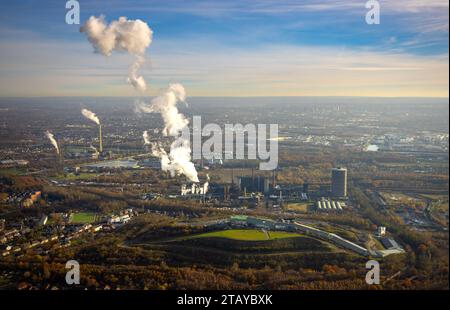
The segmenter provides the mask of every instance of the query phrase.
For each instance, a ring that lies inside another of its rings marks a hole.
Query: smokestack
[[[59,147],[59,151],[57,155],[58,155],[58,159],[61,164],[63,163],[63,150],[61,140],[58,141]]]
[[[224,200],[226,201],[230,200],[228,199],[229,193],[229,189],[228,185],[224,185]]]
[[[102,133],[102,126],[103,125],[99,124],[99,150],[100,154],[103,153],[103,148]]]
[[[58,170],[62,173],[64,173],[64,161],[63,148],[61,148],[62,144],[61,142],[60,144],[60,148],[58,156],[59,164]]]

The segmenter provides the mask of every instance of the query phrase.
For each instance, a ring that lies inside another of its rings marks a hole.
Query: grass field
[[[87,212],[81,212],[79,213],[72,214],[71,223],[76,224],[88,224],[96,222],[97,216],[95,213]]]
[[[190,238],[208,238],[215,237],[231,239],[235,240],[248,241],[260,241],[299,237],[302,235],[296,233],[282,232],[277,231],[275,232],[268,231],[266,232],[259,230],[225,230],[223,231],[219,231],[207,233],[199,235],[193,236]]]

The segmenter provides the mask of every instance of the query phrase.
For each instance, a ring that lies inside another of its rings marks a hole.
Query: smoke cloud
[[[55,138],[54,139],[54,135],[51,132],[47,130],[45,134],[46,134],[47,138],[49,139],[51,143],[54,147],[58,155],[60,152],[59,147],[57,142]]]
[[[189,122],[184,115],[178,111],[177,104],[186,100],[186,93],[184,87],[180,84],[171,84],[167,90],[161,95],[153,99],[149,105],[142,104],[137,107],[141,112],[148,113],[157,113],[161,114],[164,124],[163,135],[175,138],[170,147],[170,151],[168,154],[160,144],[152,144],[152,154],[161,159],[161,164],[163,171],[168,171],[172,176],[181,175],[185,175],[190,181],[199,183],[198,174],[191,159],[190,137],[186,137],[183,133],[189,132],[188,126]]]
[[[100,121],[96,114],[91,111],[86,109],[82,109],[81,111],[82,115],[86,117],[88,119],[94,122],[98,125],[100,125]]]
[[[144,78],[137,72],[145,61],[144,56],[146,50],[152,41],[153,31],[149,28],[148,24],[139,19],[135,20],[129,20],[125,17],[121,17],[107,25],[103,16],[97,17],[91,16],[85,24],[80,28],[80,32],[85,33],[89,41],[93,46],[95,50],[105,56],[110,56],[113,51],[126,52],[136,57],[129,70],[129,75],[127,81],[136,89],[142,92],[146,90],[147,86]]]

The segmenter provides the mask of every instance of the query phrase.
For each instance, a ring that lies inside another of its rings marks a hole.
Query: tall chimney
[[[103,149],[102,134],[102,126],[100,123],[99,128],[99,152],[102,153],[103,153]]]
[[[63,146],[61,141],[58,141],[59,147],[59,154],[57,155],[58,157],[57,171],[61,173],[65,172],[64,171],[64,163],[63,150]]]

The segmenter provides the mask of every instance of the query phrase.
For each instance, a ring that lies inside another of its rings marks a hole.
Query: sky
[[[449,69],[448,37],[449,31],[448,0],[380,0],[381,18],[379,25],[369,25],[365,22],[366,0],[130,0],[80,0],[81,25],[91,16],[104,15],[108,23],[122,16],[145,21],[154,32],[153,41],[145,53],[146,61],[140,72],[146,79],[149,87],[145,94],[138,93],[125,81],[133,57],[124,53],[114,53],[108,58],[96,53],[84,34],[79,32],[80,25],[68,25],[65,21],[65,0],[0,1],[0,97],[67,96],[153,96],[172,83],[183,83],[189,96],[227,96],[240,97],[263,96],[359,96],[382,97],[448,97]]]

